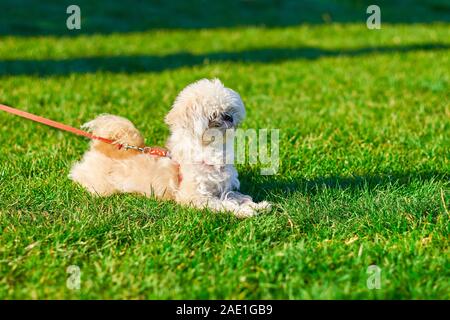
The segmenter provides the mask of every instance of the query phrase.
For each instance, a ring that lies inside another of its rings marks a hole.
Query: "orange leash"
[[[86,137],[93,140],[98,140],[109,144],[116,145],[119,149],[123,148],[126,150],[131,149],[143,152],[144,153],[156,156],[165,157],[169,156],[168,150],[162,148],[156,147],[146,147],[142,148],[125,144],[119,144],[114,141],[110,139],[105,138],[96,136],[90,133],[49,119],[26,112],[21,110],[4,105],[0,104],[0,110],[46,125],[52,127],[78,135]]]
[[[164,157],[169,157],[169,151],[163,148],[157,147],[145,147],[143,148],[126,144],[119,144],[112,140],[94,135],[86,131],[79,129],[36,115],[14,108],[4,105],[0,104],[0,110],[4,111],[8,113],[16,115],[48,126],[56,128],[60,130],[70,132],[74,134],[86,137],[93,140],[98,140],[112,145],[116,145],[119,149],[123,148],[126,150],[131,149],[139,151],[143,153],[155,156]],[[176,164],[178,171],[178,183],[180,184],[182,180],[182,177],[179,164]]]

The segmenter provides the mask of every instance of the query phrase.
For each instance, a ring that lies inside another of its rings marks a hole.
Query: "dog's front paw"
[[[259,212],[249,205],[245,204],[247,205],[242,205],[238,208],[233,212],[236,217],[239,218],[247,218],[252,217],[258,214],[258,213]]]
[[[266,201],[262,201],[258,203],[254,203],[254,207],[257,211],[262,212],[269,212],[272,208],[272,204]]]
[[[236,217],[241,218],[246,218],[255,216],[260,213],[270,211],[272,207],[270,203],[266,201],[263,201],[258,203],[252,202],[245,202],[244,204],[240,205],[238,209],[234,212]]]

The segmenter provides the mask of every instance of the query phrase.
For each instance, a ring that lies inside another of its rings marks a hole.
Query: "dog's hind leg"
[[[83,186],[94,195],[105,196],[112,194],[118,191],[115,187],[114,184],[109,181],[109,173],[110,175],[113,160],[94,150],[93,150],[86,153],[81,161],[75,164],[70,171],[69,178]]]

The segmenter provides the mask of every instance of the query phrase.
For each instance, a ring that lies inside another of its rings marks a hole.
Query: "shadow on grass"
[[[352,49],[342,49],[330,50],[311,47],[289,48],[265,48],[234,52],[216,52],[197,55],[189,53],[179,53],[162,56],[132,56],[92,57],[58,60],[0,60],[0,75],[37,75],[41,76],[64,75],[75,73],[92,73],[100,71],[118,73],[157,72],[179,68],[225,62],[258,63],[266,63],[297,59],[313,60],[325,57],[351,57],[369,54],[400,53],[405,53],[413,51],[425,51],[446,50],[450,49],[450,45],[435,43],[420,44],[399,46],[368,47]]]
[[[406,186],[416,182],[437,181],[450,183],[450,174],[441,172],[405,173],[384,174],[356,176],[349,176],[345,177],[341,176],[320,177],[310,180],[302,178],[294,179],[286,179],[267,176],[262,177],[244,172],[240,172],[239,177],[242,184],[242,191],[247,191],[258,201],[264,200],[268,197],[275,198],[282,197],[284,198],[290,194],[297,193],[305,195],[313,195],[326,189],[336,189],[347,190],[352,192],[371,191],[384,188],[388,186]]]
[[[0,5],[2,16],[0,20],[0,35],[28,36],[33,35],[54,35],[75,36],[80,34],[137,32],[152,29],[179,29],[224,28],[240,26],[256,26],[279,27],[298,25],[303,23],[314,24],[321,24],[333,22],[365,24],[368,15],[365,9],[374,2],[370,0],[221,0],[216,1],[198,0],[144,1],[138,0],[116,1],[101,0],[95,1],[77,0],[75,4],[79,6],[81,11],[81,30],[67,30],[66,19],[70,16],[66,12],[67,6],[74,4],[72,0],[48,0],[44,1],[26,0],[1,0]],[[450,7],[447,0],[378,0],[376,3],[381,9],[383,23],[427,23],[437,21],[446,22],[450,21]]]

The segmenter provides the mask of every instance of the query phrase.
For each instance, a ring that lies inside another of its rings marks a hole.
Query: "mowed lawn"
[[[179,90],[196,79],[217,77],[241,94],[248,111],[243,128],[280,129],[280,168],[275,176],[260,176],[260,165],[238,165],[243,191],[259,200],[266,199],[276,204],[272,213],[245,220],[236,219],[230,214],[196,210],[135,195],[117,195],[105,198],[95,198],[67,178],[71,165],[81,157],[88,145],[87,140],[0,112],[0,298],[5,299],[300,299],[449,299],[450,109],[450,32],[449,23],[383,24],[381,30],[368,30],[363,22],[276,27],[235,27],[185,30],[153,30],[106,34],[86,34],[74,37],[48,35],[0,37],[0,102],[78,127],[102,112],[129,117],[145,135],[149,145],[163,145],[169,132],[163,120]],[[81,271],[80,290],[70,290],[66,285],[69,265],[77,265]],[[369,265],[377,265],[381,270],[381,289],[371,290],[367,285]]]

